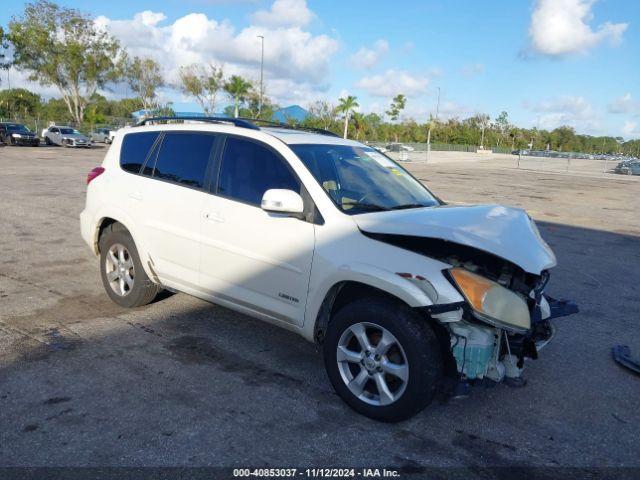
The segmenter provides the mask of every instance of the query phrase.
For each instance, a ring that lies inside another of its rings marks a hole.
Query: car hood
[[[527,272],[538,275],[544,270],[557,265],[554,253],[542,238],[537,227],[524,210],[496,205],[477,205],[475,206],[444,206],[382,212],[358,215],[353,217],[359,228],[364,232],[379,234],[404,235],[439,239],[473,247],[500,257],[517,265]]]
[[[87,140],[89,139],[85,136],[81,134],[61,134],[63,138],[75,139],[80,140]]]

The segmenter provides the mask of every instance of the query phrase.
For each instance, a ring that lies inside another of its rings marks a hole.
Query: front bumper
[[[38,146],[40,143],[40,139],[36,137],[18,138],[13,137],[13,142],[15,145],[24,146]]]

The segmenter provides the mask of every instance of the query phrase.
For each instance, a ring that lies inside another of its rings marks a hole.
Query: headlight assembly
[[[450,274],[479,319],[498,327],[518,332],[523,332],[530,329],[530,314],[526,302],[515,293],[490,280],[462,268],[454,268],[450,270]]]

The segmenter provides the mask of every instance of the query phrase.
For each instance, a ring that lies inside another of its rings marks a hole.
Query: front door
[[[300,193],[301,185],[284,159],[268,146],[245,138],[229,136],[226,140],[220,166],[217,190],[206,200],[202,218],[202,250],[200,280],[202,287],[210,294],[277,319],[301,325],[303,321],[315,241],[314,225],[304,220],[266,212],[259,207],[265,190],[276,188],[290,189]]]

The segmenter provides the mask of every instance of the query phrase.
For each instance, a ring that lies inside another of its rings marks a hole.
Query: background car
[[[615,167],[614,172],[619,174],[636,175],[640,175],[640,162],[639,158],[634,160],[626,160],[621,162]]]
[[[4,123],[0,123],[0,141],[7,145],[19,145],[38,146],[40,143],[40,139],[23,124],[3,122]]]
[[[108,128],[96,128],[91,132],[90,137],[91,141],[110,144],[112,141],[113,137],[112,133],[112,129]]]
[[[386,146],[387,151],[394,152],[410,152],[414,151],[414,148],[410,146],[399,143],[393,143]]]
[[[386,147],[382,146],[378,146],[372,145],[370,146],[379,152],[382,153],[386,153],[388,151]]]
[[[91,140],[74,128],[66,126],[50,126],[45,132],[43,136],[46,144],[49,145],[56,145],[68,147],[80,147],[91,148]]]

